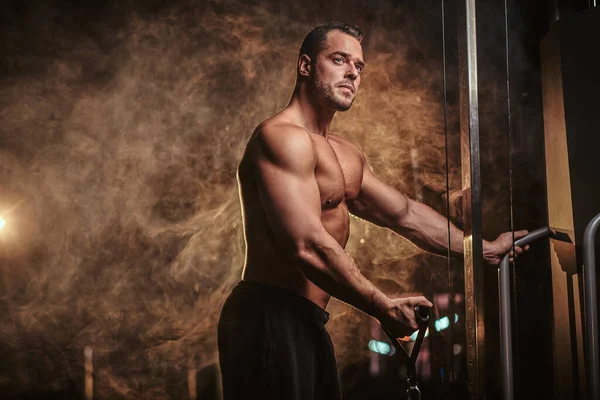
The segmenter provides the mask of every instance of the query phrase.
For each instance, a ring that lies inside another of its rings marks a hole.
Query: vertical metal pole
[[[501,368],[503,395],[503,400],[512,400],[514,397],[513,356],[512,327],[511,321],[512,315],[512,303],[511,305],[512,295],[510,273],[509,254],[506,254],[501,261],[499,268],[500,319],[501,339]],[[532,242],[549,236],[551,232],[548,227],[544,227],[531,232],[526,236],[514,242],[514,246],[524,246]]]
[[[505,256],[500,265],[499,274],[500,314],[501,346],[501,366],[502,376],[501,380],[504,400],[512,400],[514,395],[512,353],[513,355],[512,342],[512,334],[511,313],[512,307],[511,302],[512,298],[511,289],[510,268],[508,256]]]
[[[483,271],[482,265],[483,257],[480,161],[477,64],[476,17],[475,0],[466,0],[462,5],[459,1],[458,16],[460,109],[461,148],[462,168],[462,188],[464,236],[464,264],[467,332],[467,365],[469,398],[474,399],[485,398],[485,341],[484,318]]]
[[[583,244],[584,292],[585,296],[585,313],[586,341],[589,396],[589,400],[600,400],[600,360],[598,324],[596,274],[595,251],[595,236],[597,231],[600,226],[600,214],[596,215],[587,226],[584,233]]]

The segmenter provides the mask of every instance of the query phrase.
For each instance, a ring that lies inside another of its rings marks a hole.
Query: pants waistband
[[[330,314],[322,308],[310,300],[289,290],[266,284],[255,282],[242,280],[233,288],[232,293],[247,294],[251,295],[255,299],[263,298],[276,305],[279,304],[291,308],[301,314],[314,319],[324,325],[328,322]]]

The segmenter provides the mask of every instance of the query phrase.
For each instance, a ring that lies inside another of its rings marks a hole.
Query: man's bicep
[[[350,210],[354,215],[380,226],[388,227],[392,226],[408,211],[409,203],[408,197],[393,187],[383,182],[374,175],[368,166],[365,164],[362,183],[359,194],[356,200],[351,203]]]

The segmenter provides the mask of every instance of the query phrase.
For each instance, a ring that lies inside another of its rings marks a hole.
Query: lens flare
[[[0,219],[0,230],[1,230],[5,227],[6,223],[4,219],[1,216]]]

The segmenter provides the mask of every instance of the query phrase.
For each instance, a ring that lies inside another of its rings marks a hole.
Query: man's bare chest
[[[315,172],[316,178],[319,188],[323,207],[334,207],[344,200],[351,200],[357,197],[359,192],[362,181],[362,160],[357,154],[342,143],[331,138],[328,140],[320,137],[314,139],[318,160]]]

